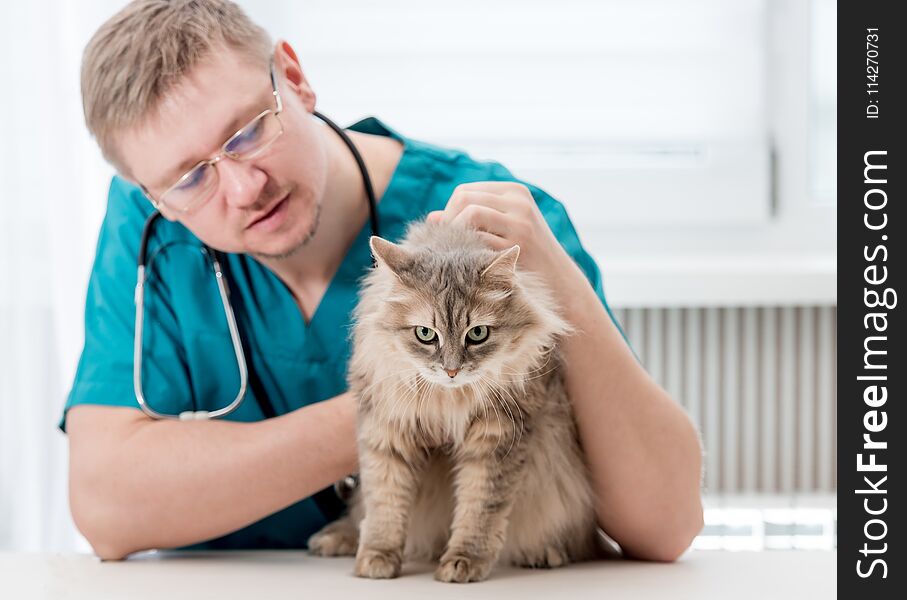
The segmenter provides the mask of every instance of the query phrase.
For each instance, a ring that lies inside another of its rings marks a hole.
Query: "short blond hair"
[[[94,35],[84,51],[81,70],[81,91],[86,125],[97,141],[105,158],[119,170],[125,172],[113,139],[114,135],[139,124],[153,113],[164,96],[193,68],[218,48],[234,49],[256,62],[262,61],[266,67],[272,50],[270,37],[265,30],[250,20],[240,7],[228,0],[134,0],[103,24]]]

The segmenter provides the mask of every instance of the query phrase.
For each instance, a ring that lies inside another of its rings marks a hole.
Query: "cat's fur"
[[[348,382],[358,401],[358,436],[361,484],[351,499],[349,513],[309,538],[309,550],[318,555],[356,555],[355,575],[382,579],[399,575],[404,558],[441,559],[435,575],[440,581],[482,581],[499,560],[522,566],[555,567],[598,554],[594,500],[564,382],[557,342],[571,331],[540,279],[516,268],[519,246],[500,252],[489,250],[477,232],[462,227],[421,222],[411,225],[399,246],[373,236],[370,244],[378,264],[366,277],[355,314],[354,343]],[[480,325],[489,326],[487,340],[467,345],[467,332]],[[415,334],[415,326],[428,326],[438,333],[433,344],[422,343]]]

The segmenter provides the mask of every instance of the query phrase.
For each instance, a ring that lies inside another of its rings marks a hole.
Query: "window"
[[[810,5],[810,89],[809,182],[812,201],[819,203],[834,203],[836,198],[837,162],[837,77],[837,16],[835,0],[813,0]]]
[[[398,0],[379,4],[308,2],[303,6],[247,6],[273,33],[298,41],[298,53],[323,111],[345,124],[372,113],[410,137],[467,149],[476,156],[494,158],[563,201],[586,229],[644,225],[742,225],[763,223],[770,215],[771,174],[765,97],[766,9],[765,1],[677,0],[601,2],[566,0],[557,3],[508,0],[492,3],[470,0],[452,5]]]

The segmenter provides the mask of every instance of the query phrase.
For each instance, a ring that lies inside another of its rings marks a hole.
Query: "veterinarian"
[[[519,266],[544,276],[579,332],[563,344],[568,386],[599,505],[599,524],[631,557],[665,561],[677,559],[702,527],[700,439],[686,414],[637,361],[604,298],[600,270],[582,246],[563,206],[540,189],[519,182],[500,164],[474,161],[464,153],[409,139],[373,117],[349,126],[344,137],[316,116],[316,96],[289,43],[275,43],[236,6],[226,1],[136,0],[104,24],[93,37],[83,56],[82,93],[87,126],[118,173],[112,182],[87,293],[85,344],[60,425],[70,438],[70,505],[76,524],[102,559],[116,559],[149,548],[296,548],[343,509],[332,484],[357,470],[354,398],[346,391],[345,374],[350,351],[347,336],[359,278],[373,265],[367,242],[376,224],[382,237],[396,242],[410,221],[425,218],[461,222],[482,231],[493,250],[520,244]],[[136,313],[136,265],[142,245],[145,281]],[[200,416],[230,406],[225,418],[159,419],[184,413]],[[158,209],[162,215],[142,244],[143,227]]]

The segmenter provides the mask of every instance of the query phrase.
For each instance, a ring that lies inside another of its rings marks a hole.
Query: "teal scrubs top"
[[[197,238],[182,225],[160,219],[149,245],[143,345],[143,387],[148,403],[158,411],[174,415],[187,410],[214,410],[228,404],[237,394],[239,382],[236,361],[215,280]],[[349,334],[352,311],[357,299],[358,281],[372,265],[368,241],[372,231],[367,221],[348,251],[308,325],[284,282],[249,255],[228,255],[231,298],[251,351],[246,358],[258,375],[277,415],[345,393],[346,372],[351,350]],[[136,259],[143,225],[154,209],[139,189],[116,176],[112,182],[87,293],[84,348],[59,426],[65,431],[66,410],[81,403],[139,408],[133,389],[134,289],[136,278]],[[444,148],[403,137],[373,117],[350,126],[351,130],[397,138],[404,146],[402,157],[377,207],[381,236],[398,242],[408,222],[422,218],[432,210],[443,209],[457,184],[478,181],[516,181],[512,174],[498,163],[475,161],[462,151]],[[307,538],[330,520],[310,497],[236,532],[192,547],[209,549],[260,548],[304,548]],[[599,268],[582,246],[563,205],[538,188],[528,186],[553,233],[585,274],[615,324],[621,329],[605,300]],[[250,422],[264,418],[251,388],[239,408],[228,416],[228,420]]]

